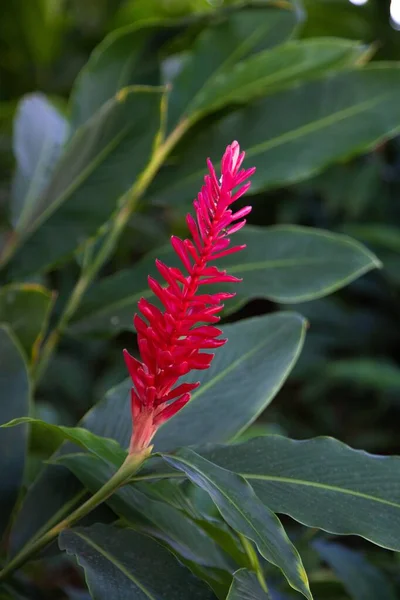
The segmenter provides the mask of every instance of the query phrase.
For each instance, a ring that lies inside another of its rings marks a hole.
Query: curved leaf
[[[36,355],[38,346],[44,334],[52,304],[52,293],[45,288],[37,284],[16,284],[4,286],[0,290],[0,321],[9,324],[29,359],[34,359]]]
[[[278,88],[311,78],[326,72],[331,69],[337,69],[356,64],[361,58],[366,48],[357,42],[334,38],[315,39],[289,42],[253,55],[245,60],[218,71],[218,73],[193,100],[190,105],[192,113],[197,117],[211,111],[218,109],[227,104],[248,102],[258,96],[270,94]]]
[[[192,600],[211,600],[215,597],[206,584],[197,579],[184,567],[178,562],[170,552],[147,536],[139,534],[130,529],[120,529],[114,526],[98,524],[89,528],[78,528],[63,531],[59,539],[60,548],[75,556],[85,571],[86,580],[93,600],[108,600],[114,597],[117,590],[119,600],[187,600],[188,596]]]
[[[245,320],[224,327],[224,333],[228,338],[228,343],[217,351],[210,368],[199,373],[195,378],[201,381],[200,387],[193,392],[191,401],[172,419],[166,422],[158,431],[154,439],[155,449],[160,450],[170,450],[176,447],[202,443],[230,440],[246,429],[269,404],[283,384],[297,360],[303,344],[306,324],[303,318],[295,313],[283,313]],[[128,405],[128,396],[131,383],[130,380],[117,387],[110,397],[115,406],[123,404]],[[186,379],[193,381],[193,374]]]
[[[153,35],[159,28],[168,26],[163,20],[158,23],[152,23],[148,25],[124,27],[110,33],[95,49],[77,78],[71,94],[71,117],[72,125],[76,128],[84,124],[102,106],[123,88],[135,84],[159,85],[159,67],[155,59],[149,52]]]
[[[302,441],[297,441],[275,435],[269,435],[240,444],[229,446],[221,446],[202,453],[209,460],[225,468],[237,471],[248,480],[261,500],[275,512],[287,514],[305,525],[322,529],[340,535],[354,534],[359,535],[381,546],[400,551],[400,457],[376,456],[350,447],[332,438],[318,438]]]
[[[69,255],[81,245],[107,221],[116,208],[117,202],[132,185],[151,157],[155,137],[159,130],[160,118],[160,89],[140,88],[124,90],[102,107],[92,118],[79,128],[68,144],[48,187],[35,207],[29,229],[22,238],[15,234],[15,243],[22,244],[9,266],[14,277],[20,277],[48,268]]]
[[[208,461],[189,449],[182,449],[173,455],[163,455],[164,460],[170,465],[183,472],[196,485],[202,488],[210,495],[226,522],[236,531],[255,542],[259,551],[265,559],[280,568],[291,586],[310,600],[312,596],[309,588],[308,579],[299,555],[287,536],[278,518],[257,497],[248,483],[241,477]]]
[[[0,408],[0,424],[13,418],[20,417],[29,413],[30,394],[30,386],[27,369],[22,349],[11,330],[5,326],[0,326],[0,387],[1,391]],[[0,540],[6,528],[11,513],[18,496],[23,477],[27,445],[27,426],[11,430],[0,429],[0,467],[1,471],[0,488]]]
[[[83,428],[79,427],[68,427],[51,424],[34,418],[23,417],[12,420],[5,424],[1,425],[1,428],[11,428],[20,425],[29,424],[31,429],[35,430],[35,435],[43,435],[47,437],[46,442],[49,446],[53,445],[55,450],[65,441],[69,441],[94,454],[104,460],[110,462],[118,467],[123,463],[126,457],[126,453],[115,440],[98,436]]]
[[[168,118],[170,127],[174,127],[179,120],[185,117],[190,116],[197,110],[203,96],[208,94],[219,75],[230,70],[241,59],[263,49],[275,46],[289,37],[293,31],[298,19],[298,15],[293,7],[278,9],[267,7],[253,7],[252,9],[242,10],[229,14],[224,18],[220,18],[217,24],[204,30],[198,37],[185,62],[185,66],[174,80],[170,96]]]
[[[35,206],[44,190],[48,184],[55,166],[60,156],[69,131],[69,125],[67,121],[46,98],[43,94],[34,93],[23,97],[18,106],[14,123],[13,142],[13,147],[16,160],[16,169],[13,182],[11,212],[11,220],[17,231],[22,231],[29,225],[31,218],[35,211]]]
[[[245,251],[227,256],[219,262],[230,273],[243,278],[241,285],[225,285],[224,289],[237,293],[237,298],[227,303],[225,310],[229,311],[250,299],[264,297],[279,303],[295,303],[322,297],[339,289],[370,270],[381,266],[379,260],[372,253],[359,243],[346,236],[312,228],[282,225],[263,228],[247,226],[235,235],[235,244],[247,244]],[[78,334],[95,333],[114,334],[133,327],[133,316],[139,298],[151,296],[147,281],[148,274],[155,276],[159,275],[155,265],[155,258],[160,257],[167,265],[178,266],[180,261],[169,245],[157,249],[150,253],[131,269],[123,270],[102,280],[90,290],[71,324],[70,332]]]
[[[255,573],[246,569],[239,569],[234,575],[233,581],[226,600],[267,600],[271,597],[262,588]]]
[[[257,170],[252,179],[252,192],[290,184],[303,180],[318,172],[331,163],[368,151],[382,140],[395,136],[400,130],[400,107],[398,101],[400,87],[399,66],[388,63],[375,63],[361,69],[329,74],[312,81],[279,91],[234,112],[208,127],[200,127],[196,136],[191,131],[177,150],[174,163],[159,174],[148,193],[148,200],[160,205],[170,205],[190,202],[200,187],[204,170],[203,157],[208,155],[217,162],[219,157],[234,135],[246,152],[249,164],[256,166]]]

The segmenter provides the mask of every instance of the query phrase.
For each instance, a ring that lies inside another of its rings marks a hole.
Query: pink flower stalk
[[[165,288],[153,278],[148,278],[149,285],[164,307],[163,312],[144,298],[140,299],[138,306],[142,316],[134,315],[134,322],[137,332],[141,363],[124,350],[124,356],[133,384],[131,395],[133,430],[129,453],[138,453],[148,447],[159,426],[178,412],[190,399],[192,392],[200,383],[182,383],[174,387],[180,378],[193,370],[208,369],[215,354],[201,351],[221,347],[228,340],[217,338],[223,332],[213,325],[221,319],[218,315],[223,308],[223,301],[236,295],[223,292],[208,294],[203,292],[203,285],[242,281],[209,264],[227,255],[243,249],[246,245],[230,246],[229,236],[242,228],[246,222],[244,217],[250,213],[251,207],[247,206],[233,213],[231,207],[250,187],[250,182],[245,182],[255,172],[255,168],[240,169],[245,153],[240,151],[239,143],[235,141],[225,151],[221,165],[221,176],[219,181],[209,158],[207,162],[209,172],[204,179],[204,184],[194,204],[196,220],[188,213],[186,220],[192,239],[182,240],[175,236],[171,236],[171,244],[178,255],[187,274],[156,259],[157,269],[166,282]]]

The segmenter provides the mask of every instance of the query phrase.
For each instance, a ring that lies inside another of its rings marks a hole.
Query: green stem
[[[120,237],[131,217],[139,201],[145,192],[172,149],[192,124],[190,120],[183,120],[172,132],[166,140],[157,147],[150,162],[136,183],[128,193],[127,199],[115,217],[113,224],[101,248],[90,264],[83,270],[76,284],[56,327],[49,336],[43,347],[40,359],[33,373],[33,379],[36,384],[41,379],[58,344],[66,328],[81,302],[84,295],[102,267],[111,256]]]
[[[50,529],[43,535],[21,550],[0,572],[0,581],[4,580],[17,569],[56,538],[62,531],[71,526],[88,514],[106,500],[119,488],[128,482],[132,476],[138,469],[151,452],[151,447],[144,450],[141,454],[129,455],[126,460],[120,468],[96,493],[64,519]]]

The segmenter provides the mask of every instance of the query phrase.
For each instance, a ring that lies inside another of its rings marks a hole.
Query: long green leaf
[[[77,528],[65,531],[61,534],[59,542],[61,548],[77,558],[79,564],[84,568],[87,583],[93,600],[108,600],[118,595],[118,600],[188,600],[211,600],[216,597],[205,584],[191,575],[190,571],[181,565],[170,552],[148,537],[129,529],[120,529],[114,526],[98,524],[89,528]]]
[[[29,413],[30,394],[30,386],[28,374],[23,352],[15,336],[9,328],[3,325],[0,328],[0,387],[1,391],[0,406],[0,424],[13,418],[24,416]],[[0,467],[1,471],[0,488],[0,540],[7,526],[10,515],[18,496],[23,477],[27,447],[27,426],[12,430],[0,429]]]
[[[350,549],[340,544],[318,540],[313,543],[313,547],[324,561],[330,566],[344,586],[353,600],[392,600],[396,600],[398,596],[394,587],[390,581],[381,570],[371,563],[359,552]]]
[[[164,460],[170,465],[184,473],[195,484],[207,491],[217,506],[222,516],[233,529],[255,542],[260,553],[270,562],[280,568],[292,587],[303,594],[307,599],[312,599],[307,576],[299,555],[287,536],[278,518],[257,497],[249,484],[239,475],[221,468],[205,459],[190,449],[182,449],[173,455],[163,455]]]
[[[203,442],[221,442],[230,440],[247,427],[268,404],[280,388],[297,359],[303,345],[306,322],[298,315],[291,313],[282,313],[228,325],[223,329],[229,340],[223,348],[219,349],[210,369],[199,373],[202,384],[186,408],[160,429],[155,439],[156,449],[169,450],[182,445]],[[14,554],[38,532],[57,522],[82,498],[82,488],[64,467],[51,465],[46,467],[27,493],[11,533],[11,547]],[[79,425],[98,435],[117,440],[122,447],[128,447],[131,431],[131,419],[128,395],[130,382],[126,381],[109,392],[104,400],[92,408]],[[74,451],[66,447],[63,452]]]
[[[146,486],[137,486],[125,486],[116,491],[107,501],[108,506],[120,517],[140,530],[168,543],[174,550],[187,560],[193,561],[205,567],[229,570],[232,566],[215,543],[205,532],[201,527],[181,511],[163,501],[152,499],[147,492]],[[94,493],[104,485],[115,472],[110,466],[92,455],[84,454],[69,454],[58,458],[56,462],[65,466],[74,473],[90,492]]]
[[[287,514],[307,526],[320,528],[339,535],[356,534],[384,547],[400,551],[400,458],[378,456],[354,449],[332,438],[318,438],[302,441],[291,440],[282,436],[268,435],[240,444],[229,446],[220,446],[202,453],[209,460],[227,469],[235,470],[248,480],[261,500],[275,512]]]
[[[52,293],[45,288],[37,284],[12,284],[1,287],[0,294],[0,322],[4,322],[10,326],[26,354],[30,361],[36,357],[38,346],[44,334],[52,304]]]
[[[76,80],[71,95],[71,119],[73,127],[76,128],[84,124],[91,116],[124,87],[136,84],[159,85],[159,67],[155,59],[150,53],[151,43],[154,33],[162,27],[168,25],[163,21],[149,25],[124,27],[110,33],[95,49]]]
[[[173,82],[169,105],[169,118],[170,127],[174,127],[179,120],[185,117],[190,116],[195,112],[201,99],[218,79],[219,75],[233,68],[240,59],[266,48],[272,47],[288,38],[292,33],[299,17],[294,9],[276,9],[269,7],[259,7],[254,9],[241,10],[222,18],[212,27],[207,28],[200,34],[185,61],[184,67]]]
[[[45,435],[49,446],[53,445],[55,450],[65,441],[69,441],[105,460],[119,467],[126,457],[126,453],[115,440],[98,436],[83,428],[79,427],[68,427],[51,424],[37,419],[26,417],[22,417],[14,419],[5,424],[1,425],[2,428],[10,428],[21,425],[28,424],[31,428],[36,430],[34,435]]]
[[[235,244],[247,244],[243,252],[233,254],[221,260],[221,267],[244,280],[240,285],[224,284],[224,289],[238,293],[236,300],[227,303],[227,312],[250,299],[264,297],[279,303],[296,303],[321,297],[341,288],[368,271],[381,266],[379,260],[361,244],[345,236],[311,228],[292,226],[276,226],[265,228],[247,226],[235,235]],[[167,246],[153,251],[134,267],[107,277],[95,285],[84,300],[71,325],[70,331],[77,334],[94,333],[115,334],[122,330],[132,329],[133,317],[138,299],[151,295],[147,282],[147,275],[159,276],[154,259],[159,256],[167,265],[178,266],[179,260],[171,248]]]
[[[320,171],[329,164],[368,151],[380,141],[396,135],[400,130],[400,107],[398,100],[400,89],[399,66],[388,63],[375,63],[362,69],[329,74],[312,81],[279,91],[234,112],[208,127],[201,127],[197,135],[190,134],[177,151],[174,163],[159,174],[148,194],[148,200],[158,204],[169,205],[190,202],[199,189],[204,171],[203,156],[209,156],[217,162],[226,146],[236,137],[247,154],[247,164],[257,166],[257,172],[252,178],[252,192],[294,183],[303,180]]]
[[[11,210],[11,219],[17,231],[22,231],[29,225],[31,216],[35,211],[35,205],[48,184],[55,166],[60,156],[69,131],[69,125],[67,121],[42,94],[29,94],[22,99],[18,106],[14,123],[13,144],[16,166],[13,183]]]
[[[233,581],[226,600],[269,600],[270,598],[269,594],[264,591],[261,586],[255,573],[245,569],[239,569],[234,575]]]
[[[22,237],[15,233],[16,243],[23,244],[11,262],[10,268],[13,277],[21,277],[47,268],[68,256],[98,230],[110,217],[117,207],[117,201],[129,189],[146,166],[151,156],[155,139],[160,123],[160,90],[156,88],[139,88],[131,90],[122,90],[118,95],[103,106],[92,118],[79,128],[69,143],[40,202],[36,203],[29,228]]]
[[[280,313],[242,321],[225,327],[224,332],[229,341],[224,347],[218,350],[210,368],[195,377],[202,382],[200,386],[193,394],[190,403],[173,418],[162,426],[157,433],[154,442],[156,450],[170,450],[176,447],[202,443],[230,440],[246,429],[269,404],[283,384],[297,360],[303,344],[306,324],[302,317],[295,313]],[[128,396],[131,383],[127,381],[115,389],[111,396],[111,401],[115,407],[123,404],[128,405]],[[193,381],[193,375],[181,379]]]
[[[206,113],[220,108],[225,105],[235,103],[245,103],[259,96],[270,94],[278,88],[314,77],[333,69],[337,69],[356,64],[362,57],[365,47],[356,42],[332,38],[313,39],[289,42],[253,55],[246,59],[226,69],[222,69],[193,100],[190,106],[192,114],[197,117]]]

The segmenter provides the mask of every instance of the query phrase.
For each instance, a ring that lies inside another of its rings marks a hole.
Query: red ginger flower
[[[220,180],[218,180],[211,160],[207,161],[209,172],[204,179],[204,184],[194,203],[196,220],[188,213],[186,221],[193,240],[172,236],[171,243],[188,274],[184,274],[180,269],[168,266],[156,259],[156,267],[167,284],[164,288],[152,277],[148,278],[149,285],[164,307],[164,312],[142,297],[137,306],[144,318],[136,314],[134,320],[142,362],[137,360],[124,349],[124,357],[134,385],[131,391],[131,404],[134,430],[131,438],[130,453],[139,452],[148,447],[158,427],[178,412],[190,399],[192,392],[200,383],[182,383],[174,387],[180,377],[194,370],[208,368],[215,354],[200,351],[221,347],[227,340],[217,338],[223,332],[213,325],[221,319],[218,315],[223,308],[222,302],[236,294],[222,292],[210,294],[202,293],[203,285],[242,281],[208,264],[231,253],[244,249],[245,245],[230,247],[229,236],[242,228],[247,221],[243,218],[252,210],[249,205],[233,213],[230,206],[249,189],[250,185],[246,180],[255,172],[255,168],[239,170],[246,154],[240,151],[239,143],[234,141],[226,150],[222,159]]]

